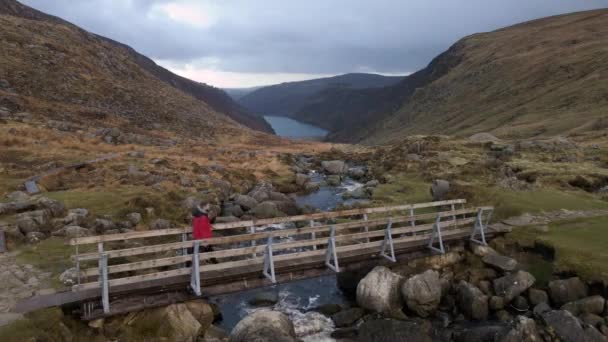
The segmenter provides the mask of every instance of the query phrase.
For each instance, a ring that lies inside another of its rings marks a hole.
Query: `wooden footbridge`
[[[488,226],[493,207],[465,208],[466,200],[453,200],[375,208],[358,209],[265,219],[214,224],[214,238],[194,241],[190,239],[191,228],[167,229],[75,238],[68,242],[75,250],[73,257],[79,276],[77,283],[68,291],[31,298],[18,304],[14,311],[23,312],[49,306],[71,306],[78,309],[84,319],[91,319],[194,298],[232,292],[262,286],[323,275],[359,265],[363,262],[386,263],[396,262],[399,257],[423,250],[444,254],[448,243],[469,239],[476,243],[486,244],[487,235],[494,233]],[[199,246],[212,246],[212,251],[199,252]]]

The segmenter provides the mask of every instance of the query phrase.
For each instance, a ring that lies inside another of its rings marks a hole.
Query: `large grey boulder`
[[[505,302],[508,303],[521,294],[529,288],[534,284],[536,280],[533,275],[527,272],[521,270],[507,275],[500,278],[495,279],[493,283],[496,295],[505,297]]]
[[[40,197],[37,201],[38,204],[40,208],[43,208],[48,210],[52,217],[60,217],[64,215],[66,211],[66,207],[65,206],[62,202],[45,197]]]
[[[513,324],[509,328],[502,331],[498,336],[497,341],[502,342],[539,342],[543,340],[539,334],[534,320],[530,318],[523,316],[517,316],[514,320]]]
[[[117,229],[117,228],[116,224],[112,221],[107,219],[96,219],[94,223],[94,227],[95,231],[99,234],[103,234],[108,231],[112,231]]]
[[[551,310],[540,315],[545,325],[551,328],[557,337],[564,342],[578,342],[580,341],[585,342],[600,341],[604,342],[607,341],[606,337],[602,336],[596,329],[590,326],[583,327],[579,320],[571,313],[565,310]]]
[[[354,179],[358,180],[364,178],[366,174],[366,170],[365,167],[364,167],[358,166],[360,167],[354,167],[348,168],[347,172],[348,176]]]
[[[72,225],[71,226],[67,226],[57,231],[53,232],[53,234],[51,235],[58,236],[64,236],[68,238],[71,238],[84,237],[92,235],[91,231],[88,229],[80,226]]]
[[[270,193],[274,190],[272,184],[263,182],[255,186],[247,195],[253,198],[257,201],[259,202],[263,202],[269,200],[270,200]]]
[[[509,272],[514,270],[518,265],[517,261],[512,258],[498,254],[490,253],[482,257],[482,261],[486,264],[500,270]]]
[[[390,316],[398,317],[403,315],[401,309],[403,305],[403,301],[401,293],[401,286],[403,282],[403,277],[382,266],[377,266],[360,281],[357,287],[356,297],[358,305],[363,308]]]
[[[429,326],[413,321],[404,321],[392,319],[374,319],[376,320],[365,321],[359,328],[359,335],[357,341],[364,342],[408,342],[412,341],[423,342],[428,342],[432,341],[430,335]]]
[[[29,199],[29,195],[26,193],[22,191],[15,191],[13,192],[12,192],[6,196],[9,200],[17,202],[23,202],[28,200]]]
[[[547,303],[549,302],[547,293],[545,291],[537,289],[531,288],[528,293],[529,300],[532,305],[535,306],[542,303]]]
[[[242,319],[232,330],[229,340],[231,342],[266,342],[270,341],[285,342],[296,342],[295,333],[293,324],[285,314],[276,311],[266,310],[258,310]]]
[[[347,172],[347,167],[344,161],[340,160],[334,160],[332,161],[323,161],[321,165],[324,171],[329,174],[340,175],[341,175]]]
[[[250,196],[246,195],[238,195],[235,199],[235,203],[239,205],[245,210],[250,210],[256,207],[259,203],[257,200]]]
[[[408,308],[417,314],[422,317],[427,317],[433,314],[436,310],[441,300],[442,288],[438,272],[433,270],[429,270],[421,274],[416,275],[406,280],[401,287],[401,291]]]
[[[63,220],[64,225],[72,225],[77,226],[82,225],[86,222],[85,221],[89,214],[89,210],[82,208],[75,208],[77,209],[72,209],[68,210],[68,212],[66,216]]]
[[[563,304],[587,297],[588,290],[586,285],[577,277],[573,277],[573,278],[556,280],[550,281],[548,285],[549,287],[549,294],[551,299],[555,305],[563,305]]]
[[[430,193],[433,199],[433,201],[438,201],[445,200],[450,189],[450,184],[449,182],[445,180],[438,179],[433,181],[430,189]]]
[[[134,225],[140,224],[142,220],[142,216],[140,213],[136,212],[133,212],[126,215],[126,219],[132,223]]]
[[[474,320],[487,320],[489,311],[488,306],[488,297],[483,292],[473,285],[464,281],[461,281],[456,288],[457,298],[456,296],[457,303],[462,312],[468,317]]]
[[[597,295],[595,296],[587,297],[582,299],[567,303],[562,306],[560,310],[566,310],[577,316],[584,314],[594,314],[599,315],[603,314],[605,306],[605,299],[601,296]]]
[[[48,231],[52,230],[51,220],[51,216],[49,211],[45,209],[41,209],[18,214],[16,220],[17,226],[21,232],[25,235],[32,232]]]
[[[285,216],[278,208],[275,202],[266,201],[257,205],[257,206],[250,211],[250,214],[259,219],[272,218],[276,217]]]

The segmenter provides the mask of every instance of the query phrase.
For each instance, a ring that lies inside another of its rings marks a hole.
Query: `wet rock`
[[[319,182],[307,182],[304,187],[304,190],[307,192],[313,192],[319,190],[319,189],[321,185]]]
[[[566,342],[591,341],[607,341],[594,327],[586,327],[585,330],[577,318],[569,312],[565,310],[553,310],[543,313],[541,316],[544,323],[549,327],[550,327],[555,334],[561,341]]]
[[[172,227],[171,222],[165,219],[156,219],[150,223],[150,229],[155,230],[168,229]]]
[[[323,161],[321,164],[323,170],[329,174],[340,175],[344,174],[347,170],[347,167],[344,161],[340,160],[334,160],[332,161]]]
[[[585,313],[594,314],[601,314],[604,312],[605,302],[606,302],[604,298],[598,295],[595,296],[587,297],[576,301],[565,304],[561,307],[561,310],[566,310],[577,316]]]
[[[411,277],[404,282],[401,288],[401,292],[408,308],[421,317],[427,317],[431,315],[436,311],[441,299],[442,289],[438,272],[431,270],[425,272]]]
[[[520,312],[524,312],[528,310],[529,306],[528,302],[525,297],[521,296],[517,296],[511,303],[511,306],[515,309]]]
[[[168,333],[170,340],[177,341],[195,341],[202,329],[202,327],[198,320],[197,320],[184,302],[179,304],[173,304],[158,310],[162,311],[164,331]]]
[[[304,186],[309,180],[309,177],[306,175],[302,173],[297,173],[295,177],[295,179],[296,185],[300,186]]]
[[[272,191],[270,192],[269,193],[269,198],[271,201],[280,202],[292,202],[292,199],[288,196],[280,192]]]
[[[494,280],[494,288],[496,295],[502,296],[505,298],[505,302],[508,303],[509,302],[532,286],[536,281],[534,277],[529,273],[521,270],[514,273],[512,273],[502,277]]]
[[[201,331],[205,331],[206,329],[210,327],[214,320],[214,314],[213,309],[210,304],[206,301],[201,299],[196,300],[188,301],[184,303],[194,318],[198,321],[201,326]]]
[[[541,303],[548,303],[548,296],[546,292],[542,290],[532,288],[530,289],[529,290],[528,296],[530,303],[534,306],[535,306]]]
[[[497,341],[504,342],[538,342],[542,341],[542,339],[538,332],[536,324],[534,320],[523,316],[517,316],[514,321],[512,325],[507,329],[502,331],[499,335]]]
[[[254,297],[249,300],[248,303],[253,306],[271,306],[277,303],[279,299],[278,297],[278,293],[276,292],[265,291],[263,292],[257,293]]]
[[[51,217],[49,211],[44,209],[39,209],[41,210],[36,210],[19,214],[16,216],[17,226],[21,232],[25,235],[32,232],[49,231],[51,227]]]
[[[504,309],[504,300],[502,297],[496,296],[492,296],[489,300],[489,308],[494,311],[496,311]]]
[[[266,310],[258,310],[242,319],[233,329],[229,338],[229,342],[261,342],[265,341],[292,342],[296,341],[294,328],[293,324],[285,314],[276,311]]]
[[[496,341],[498,336],[504,331],[505,327],[502,325],[494,324],[489,325],[473,326],[454,332],[454,342],[477,342]]]
[[[311,310],[312,311],[318,312],[326,316],[331,316],[339,312],[343,309],[339,304],[335,304],[331,303],[330,304],[326,304],[316,307]]]
[[[285,216],[285,214],[280,211],[275,203],[267,201],[257,205],[255,208],[250,211],[250,214],[259,219],[272,218],[276,217]]]
[[[496,319],[500,322],[508,322],[512,320],[513,318],[513,317],[508,311],[504,310],[500,310],[496,312]]]
[[[127,220],[131,222],[134,225],[138,225],[142,220],[142,216],[140,213],[134,212],[126,215]]]
[[[339,341],[349,341],[356,340],[356,339],[358,335],[358,329],[354,327],[350,327],[346,328],[339,328],[334,330],[330,335],[330,337]]]
[[[577,277],[567,279],[555,280],[549,282],[549,295],[554,304],[559,305],[563,305],[563,304],[587,297],[588,290],[586,285]]]
[[[331,316],[331,318],[334,323],[336,327],[340,328],[350,326],[360,319],[364,314],[364,310],[360,308],[353,308],[349,309],[343,310]]]
[[[458,305],[462,312],[470,318],[476,320],[485,320],[488,316],[488,298],[478,288],[471,284],[464,281],[461,281],[456,288],[457,297],[456,297]]]
[[[551,307],[547,304],[549,303],[538,303],[533,309],[533,313],[535,317],[540,317],[546,312],[551,311]]]
[[[605,322],[603,317],[594,314],[588,313],[584,313],[580,315],[580,320],[586,324],[593,326],[597,328],[601,327]]]
[[[113,221],[106,219],[96,219],[94,223],[94,230],[99,234],[104,234],[108,231],[117,229],[116,225]]]
[[[438,179],[434,180],[431,186],[430,191],[433,201],[438,201],[445,200],[450,189],[450,183],[445,180]]]
[[[342,178],[338,175],[331,175],[326,178],[326,183],[330,186],[339,186],[341,183]]]
[[[363,342],[404,342],[415,341],[419,342],[432,341],[428,327],[422,324],[412,321],[403,321],[391,319],[378,319],[365,322],[359,327],[359,334],[358,341]]]
[[[398,317],[403,315],[401,309],[403,305],[403,301],[400,288],[403,282],[403,278],[386,267],[381,266],[377,266],[360,281],[357,287],[356,295],[358,305],[363,308],[390,316]]]
[[[363,167],[350,167],[352,168],[348,168],[347,175],[348,173],[348,176],[356,180],[359,180],[365,177],[366,175],[366,169]]]
[[[239,205],[245,210],[250,210],[254,208],[259,204],[257,200],[256,200],[252,197],[245,195],[238,195],[235,199],[235,203]]]
[[[517,261],[509,257],[504,256],[499,254],[489,253],[482,258],[482,261],[486,264],[500,270],[509,272],[514,270],[518,265]]]

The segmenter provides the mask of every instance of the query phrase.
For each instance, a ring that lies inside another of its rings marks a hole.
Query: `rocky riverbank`
[[[601,286],[588,284],[576,277],[552,280],[546,285],[537,284],[535,277],[514,259],[500,254],[490,247],[472,245],[466,248],[456,246],[449,254],[415,260],[405,265],[397,265],[391,269],[379,265],[368,272],[343,273],[338,275],[340,285],[345,294],[352,294],[353,306],[349,308],[327,305],[315,309],[331,319],[335,327],[330,337],[340,341],[571,341],[608,341],[608,311],[605,298],[608,294],[608,283]],[[275,340],[273,336],[282,341],[295,341],[306,337],[297,335],[288,317],[279,311],[259,310],[242,320],[233,331],[229,341]]]

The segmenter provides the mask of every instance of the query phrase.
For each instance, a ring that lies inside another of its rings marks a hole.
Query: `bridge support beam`
[[[445,255],[445,251],[442,238],[441,231],[441,216],[438,215],[432,230],[431,237],[429,241],[428,247],[432,250],[438,252]],[[434,246],[435,237],[436,238],[437,238],[439,246],[438,248]]]
[[[385,230],[385,233],[384,240],[381,246],[381,252],[380,254],[384,257],[393,262],[397,262],[396,261],[393,242],[391,229],[392,227],[392,220],[393,219],[389,218],[389,221]],[[389,255],[386,254],[386,248],[389,247]]]
[[[275,271],[274,264],[272,244],[273,242],[273,238],[271,235],[268,239],[267,244],[265,250],[263,270],[263,275],[274,283],[276,283]]]
[[[489,223],[493,211],[491,209],[487,216],[485,223],[484,224],[483,216],[484,210],[479,207],[475,221],[473,230],[470,239],[473,242],[483,245],[487,245],[485,237],[485,229]],[[480,239],[476,238],[477,233],[480,235]]]
[[[197,296],[201,296],[200,270],[200,258],[199,254],[200,246],[200,241],[196,239],[193,243],[192,263],[191,268],[191,275],[190,286],[192,290]]]
[[[336,250],[335,237],[335,226],[331,225],[330,236],[328,240],[328,244],[326,254],[325,263],[328,267],[336,272],[340,272],[339,264]],[[331,260],[333,259],[333,265]]]
[[[101,284],[100,289],[101,287],[101,294],[103,310],[104,314],[109,314],[110,310],[109,297],[108,271],[108,264],[107,266],[108,257],[106,253],[101,253],[101,255],[98,263],[100,275],[99,277]]]

